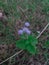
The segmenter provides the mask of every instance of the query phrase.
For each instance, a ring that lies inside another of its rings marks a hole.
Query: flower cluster
[[[22,29],[18,30],[18,34],[21,35],[24,33],[29,34],[31,34],[31,32],[27,27],[31,26],[30,25],[30,24],[31,23],[27,22],[23,25],[25,25]]]

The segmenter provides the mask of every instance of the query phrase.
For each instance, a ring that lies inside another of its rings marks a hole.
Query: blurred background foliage
[[[19,22],[21,22],[23,25],[23,22],[28,21],[30,22],[31,26],[32,27],[30,27],[33,33],[37,36],[38,35],[37,32],[39,30],[41,32],[45,26],[49,21],[49,0],[0,0],[0,10],[3,11],[4,16],[3,19],[0,19],[0,44],[11,44],[16,43],[16,39],[18,38],[17,31],[19,27],[20,29],[19,25],[20,26]],[[49,45],[47,41],[48,40],[49,40],[49,28],[48,28],[41,37],[40,39],[39,37],[39,45],[38,50],[39,48],[39,52],[42,56],[41,52],[42,53],[46,55],[44,57],[48,58],[48,54],[49,55],[47,51],[46,49],[46,52],[42,52],[44,51],[43,48],[43,44],[45,43],[45,46],[47,42],[48,46]],[[39,55],[35,56],[36,57]],[[48,37],[48,39],[46,38]],[[42,45],[42,49],[41,47]],[[46,41],[46,43],[45,42]]]

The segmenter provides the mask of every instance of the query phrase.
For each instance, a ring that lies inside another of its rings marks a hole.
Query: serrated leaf
[[[36,37],[32,36],[33,35],[28,35],[28,36],[25,40],[25,37],[21,38],[20,40],[16,41],[16,46],[21,49],[26,50],[30,53],[33,54],[37,53],[36,52],[36,44],[38,43]]]
[[[31,45],[36,45],[38,42],[35,36],[29,35],[28,39],[29,43],[33,44]]]
[[[36,52],[36,47],[31,45],[30,43],[26,48],[28,52],[32,53],[30,54],[35,54]]]
[[[16,43],[16,46],[21,49],[25,49],[26,45],[25,40],[20,39],[20,41],[19,39]]]

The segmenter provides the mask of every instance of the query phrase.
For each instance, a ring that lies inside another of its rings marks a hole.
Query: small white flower
[[[37,33],[40,33],[40,31],[37,31]]]

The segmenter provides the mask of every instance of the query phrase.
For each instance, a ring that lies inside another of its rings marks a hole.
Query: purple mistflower
[[[25,27],[23,29],[24,33],[25,32],[29,29]]]
[[[27,34],[31,34],[31,31],[29,30],[26,31]]]
[[[26,27],[30,26],[30,23],[29,22],[25,22],[25,26],[28,26]]]
[[[18,34],[21,35],[23,34],[23,30],[19,29],[21,30],[18,30]]]
[[[32,33],[31,32],[28,28],[24,27],[23,29],[23,33],[24,32],[28,34]]]

